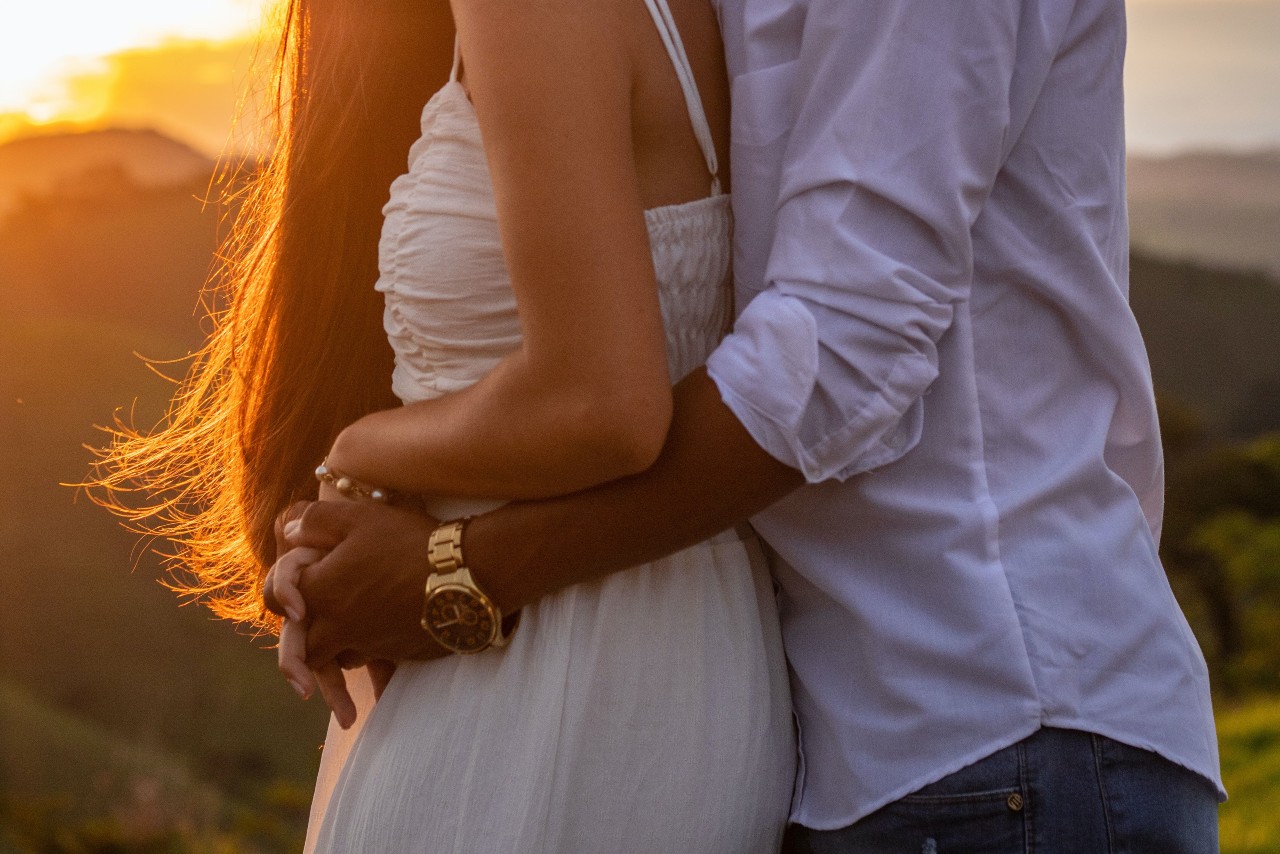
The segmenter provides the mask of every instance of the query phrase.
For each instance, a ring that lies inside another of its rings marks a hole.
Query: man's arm
[[[674,416],[666,442],[657,462],[644,473],[564,497],[536,502],[514,502],[473,520],[466,530],[464,545],[466,559],[482,585],[505,611],[528,604],[556,590],[662,557],[710,537],[776,502],[803,483],[801,473],[773,458],[754,441],[737,418],[722,402],[717,387],[701,368],[676,386]]]

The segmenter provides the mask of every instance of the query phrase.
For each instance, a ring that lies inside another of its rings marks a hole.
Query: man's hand
[[[343,501],[322,501],[290,509],[293,519],[283,525],[282,555],[269,572],[263,595],[272,610],[284,610],[287,616],[280,638],[280,669],[300,693],[307,694],[317,685],[344,728],[354,722],[356,712],[346,691],[340,668],[380,663],[373,675],[390,676],[385,662],[439,657],[446,654],[420,626],[428,539],[437,522],[424,515],[371,503]]]
[[[308,662],[323,662],[354,654],[366,661],[374,659],[400,660],[433,658],[445,654],[420,626],[424,587],[429,570],[427,559],[429,536],[439,522],[424,515],[374,503],[341,501],[321,501],[309,505],[297,520],[285,526],[285,542],[290,549],[318,549],[326,553],[302,571],[298,585],[306,605]]]

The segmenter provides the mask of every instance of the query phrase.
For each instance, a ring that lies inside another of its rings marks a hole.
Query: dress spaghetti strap
[[[718,170],[718,160],[714,143],[700,94],[674,18],[666,0],[644,0],[654,20],[674,66],[682,88],[694,133],[706,161],[712,180],[711,194],[716,197],[722,193]]]

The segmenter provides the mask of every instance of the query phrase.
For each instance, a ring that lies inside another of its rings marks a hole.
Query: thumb
[[[329,550],[340,544],[354,526],[360,507],[357,503],[348,501],[319,501],[307,503],[299,516],[284,523],[282,527],[284,541],[289,548],[305,547]]]
[[[277,515],[274,521],[274,529],[276,556],[277,560],[292,547],[287,543],[284,529],[290,523],[300,518],[309,505],[313,503],[309,501],[298,501],[288,507]]]

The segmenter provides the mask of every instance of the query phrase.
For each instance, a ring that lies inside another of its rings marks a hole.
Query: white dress
[[[788,812],[795,762],[790,704],[772,586],[753,538],[733,530],[668,558],[562,591],[525,609],[519,630],[507,649],[401,666],[375,707],[362,671],[353,680],[361,722],[347,734],[331,724],[309,830],[308,849],[323,852],[562,852],[566,853],[776,852]],[[394,391],[406,402],[447,394],[477,381],[520,342],[520,325],[499,239],[492,188],[474,111],[455,73],[423,109],[422,135],[409,152],[409,171],[393,183],[379,251],[386,326],[396,354]],[[730,206],[713,182],[713,195],[703,200],[646,211],[673,380],[700,366],[725,329],[729,314]],[[665,0],[647,0],[683,81],[693,123],[713,175],[716,167],[705,116]],[[447,519],[488,510],[493,503],[442,500],[428,506],[433,515]]]

